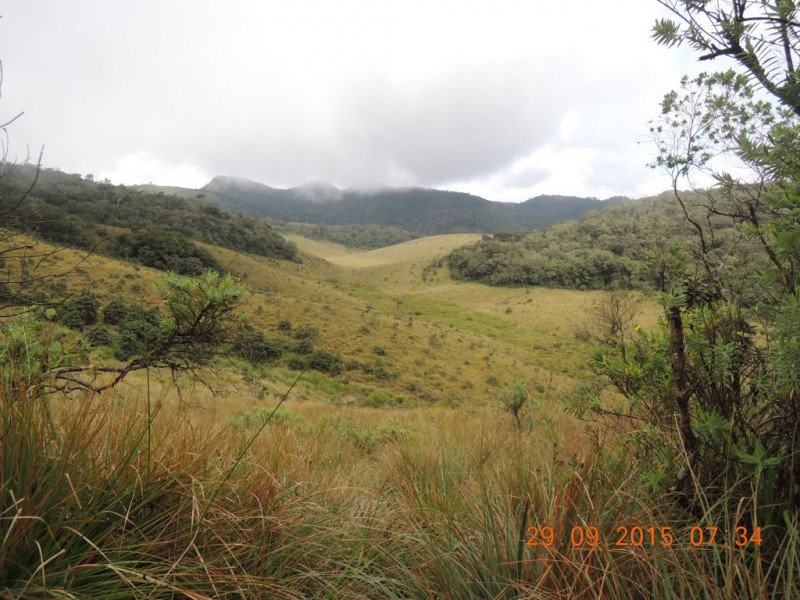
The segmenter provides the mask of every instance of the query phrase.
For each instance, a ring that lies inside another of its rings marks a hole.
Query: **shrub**
[[[71,298],[64,303],[59,314],[59,322],[63,325],[72,329],[80,330],[84,326],[94,324],[97,320],[97,312],[100,306],[98,298],[89,290],[83,290],[78,295]]]
[[[135,334],[130,331],[123,331],[118,340],[114,353],[114,357],[119,360],[125,361],[141,353],[142,349],[142,346],[140,341]]]
[[[120,330],[121,334],[130,333],[138,340],[140,351],[155,347],[160,340],[163,334],[160,325],[162,316],[159,311],[136,305],[129,305],[125,316],[120,325]]]
[[[283,354],[286,348],[284,343],[277,340],[271,340],[267,338],[260,332],[248,326],[239,332],[236,336],[233,343],[233,349],[243,358],[252,364],[256,364],[267,361],[279,359]]]
[[[136,231],[131,234],[122,234],[115,239],[111,249],[112,254],[121,258],[134,261],[146,266],[166,271],[170,271],[185,275],[202,275],[207,268],[218,272],[222,270],[221,266],[209,252],[197,246],[180,232],[166,230],[156,231]]]
[[[341,358],[338,354],[330,353],[323,350],[312,352],[308,362],[308,367],[315,370],[329,373],[333,375],[337,375],[341,373],[343,369],[343,362]]]
[[[114,299],[103,308],[102,314],[104,322],[111,325],[119,325],[128,313],[128,304],[121,298],[118,297]]]
[[[92,347],[103,346],[111,346],[113,342],[111,334],[107,328],[101,325],[95,325],[85,334],[85,339]]]
[[[383,390],[379,389],[374,389],[368,396],[364,402],[366,406],[374,407],[376,408],[385,406],[386,404],[390,402],[390,398],[387,392]]]
[[[296,330],[294,334],[294,338],[301,340],[315,340],[319,333],[319,331],[317,328],[310,325],[303,325]]]
[[[523,417],[531,400],[529,391],[525,382],[520,380],[515,382],[513,386],[506,386],[501,396],[501,400],[503,409],[514,417],[517,428],[522,430],[523,422]]]
[[[312,339],[303,339],[294,346],[293,351],[299,354],[311,354],[314,350],[314,345]]]
[[[58,322],[64,326],[74,330],[81,330],[84,324],[81,314],[77,311],[66,309],[62,309],[58,315]]]
[[[296,356],[291,356],[287,362],[287,366],[291,369],[297,371],[301,371],[306,369],[306,361],[302,357]]]
[[[393,379],[397,375],[389,368],[389,364],[382,360],[378,358],[375,362],[374,368],[372,372],[375,378],[383,381],[387,381]]]

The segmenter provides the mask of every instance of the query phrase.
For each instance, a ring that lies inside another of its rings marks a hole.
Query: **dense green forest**
[[[198,274],[208,267],[215,269],[220,267],[210,254],[193,243],[197,241],[263,256],[289,260],[296,259],[296,248],[275,232],[266,221],[222,210],[216,206],[161,193],[148,193],[50,169],[37,170],[33,167],[24,167],[11,173],[0,181],[0,210],[22,196],[35,179],[35,185],[24,202],[25,218],[20,220],[31,232],[49,242],[97,251],[164,270],[173,270],[182,274]]]
[[[354,224],[336,225],[273,221],[272,226],[281,234],[295,234],[314,239],[323,240],[354,248],[367,250],[380,248],[409,241],[420,236],[400,228],[392,226],[368,224]]]
[[[696,234],[670,192],[658,196],[631,202],[600,212],[590,212],[577,220],[558,224],[536,231],[503,233],[485,237],[482,241],[455,250],[447,257],[451,275],[454,279],[473,280],[497,286],[543,286],[581,289],[632,288],[664,288],[665,261],[682,260],[675,253],[683,254],[683,260],[693,260],[699,249]],[[752,241],[744,239],[731,221],[718,217],[713,220],[715,236],[712,258],[730,270],[740,269],[748,260],[755,260]],[[701,215],[706,198],[702,195],[688,193],[687,200],[693,213]]]
[[[627,198],[617,196],[601,202],[597,199],[566,196],[540,196],[518,204],[495,202],[470,194],[423,188],[402,188],[380,187],[368,191],[355,189],[340,190],[327,184],[318,183],[289,189],[277,189],[243,178],[218,176],[200,190],[141,186],[144,190],[156,191],[160,190],[190,198],[198,198],[225,208],[254,216],[289,222],[298,222],[329,225],[377,225],[402,229],[415,236],[473,232],[486,233],[538,228],[554,223],[577,218],[593,209],[602,209],[625,202]]]

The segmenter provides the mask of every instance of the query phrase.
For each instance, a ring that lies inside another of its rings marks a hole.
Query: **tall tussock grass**
[[[278,598],[333,597],[395,596],[402,593],[402,585],[387,580],[378,562],[383,556],[373,537],[378,528],[373,517],[358,516],[349,503],[324,502],[318,490],[294,483],[282,483],[241,450],[250,441],[228,429],[202,430],[175,415],[157,415],[149,421],[144,413],[108,397],[88,396],[74,401],[6,387],[2,397],[2,456],[0,460],[0,598],[72,597],[79,598],[273,597]]]
[[[702,515],[682,511],[672,500],[652,497],[643,492],[632,464],[593,444],[579,457],[564,461],[554,456],[548,461],[534,442],[512,436],[495,442],[494,454],[502,454],[497,445],[506,446],[506,464],[473,462],[474,473],[464,476],[464,461],[454,468],[447,455],[423,456],[421,446],[396,448],[398,479],[412,527],[397,544],[406,551],[428,589],[449,598],[591,598],[606,599],[675,598],[800,598],[797,524],[787,521],[785,528],[765,531],[762,544],[749,543],[736,547],[735,526],[752,522],[752,514],[726,515],[723,503],[706,507]],[[461,487],[457,505],[442,503],[442,493],[453,473],[460,473]],[[708,541],[712,523],[720,529],[714,544],[695,544],[701,532]],[[590,544],[590,535],[597,535],[597,545]],[[422,469],[419,462],[430,461]]]
[[[763,545],[720,543],[695,548],[689,543],[691,527],[732,527],[758,518],[759,506],[742,506],[739,515],[724,514],[725,503],[702,507],[701,515],[682,513],[673,502],[644,493],[633,461],[591,438],[563,440],[535,429],[519,430],[498,413],[431,409],[412,413],[397,435],[378,437],[366,447],[349,428],[276,420],[254,429],[224,422],[203,426],[170,407],[153,411],[118,392],[69,397],[47,394],[31,382],[30,371],[7,363],[0,403],[0,598],[547,598],[612,599],[677,598],[800,598],[800,557],[796,524],[787,515],[782,527],[765,528]],[[615,546],[619,529],[638,526],[659,536],[639,545]],[[675,543],[665,548],[660,535],[669,526]],[[596,527],[598,544],[574,543],[591,535]]]

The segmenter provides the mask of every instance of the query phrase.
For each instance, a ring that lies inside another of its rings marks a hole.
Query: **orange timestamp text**
[[[749,528],[744,526],[738,526],[729,530],[713,526],[694,526],[690,528],[681,528],[679,532],[670,526],[654,527],[635,526],[620,526],[609,536],[603,536],[597,526],[574,526],[563,539],[559,539],[554,528],[550,526],[529,526],[526,531],[527,536],[526,545],[533,548],[542,547],[566,546],[591,548],[601,546],[616,548],[634,548],[659,546],[668,548],[682,541],[693,547],[703,547],[728,544],[741,548],[751,545],[762,545],[762,535],[760,527]]]

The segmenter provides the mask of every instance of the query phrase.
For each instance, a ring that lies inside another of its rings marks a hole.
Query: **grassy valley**
[[[254,328],[291,349],[303,327],[316,329],[313,346],[341,357],[342,371],[334,374],[290,362],[309,355],[286,352],[283,358],[254,365],[233,354],[216,359],[203,376],[209,387],[188,376],[171,377],[167,371],[135,372],[112,391],[49,400],[59,407],[55,413],[39,413],[44,404],[32,403],[16,425],[8,424],[7,443],[25,444],[44,427],[53,429],[58,467],[47,476],[53,487],[68,482],[90,494],[43,495],[34,488],[38,470],[18,472],[7,452],[4,475],[27,490],[28,505],[16,509],[46,522],[53,536],[42,552],[40,578],[12,591],[13,595],[62,588],[84,594],[177,593],[317,595],[333,584],[339,597],[421,595],[426,588],[474,590],[477,573],[485,571],[487,591],[511,584],[522,592],[544,575],[537,555],[526,548],[524,574],[503,564],[521,551],[511,540],[531,519],[564,519],[563,507],[549,490],[569,474],[578,456],[593,446],[581,423],[560,410],[560,400],[586,377],[589,345],[575,337],[598,294],[541,289],[496,291],[477,284],[451,281],[444,266],[432,271],[429,266],[469,239],[458,235],[424,239],[365,254],[296,237],[302,262],[277,260],[197,243],[248,287],[242,304]],[[41,263],[39,274],[79,264],[70,274],[66,292],[93,289],[102,309],[118,298],[157,308],[160,271],[66,248]],[[94,523],[90,513],[108,510],[99,491],[109,469],[120,473],[108,501],[127,502],[132,526]],[[531,396],[520,431],[502,400],[517,380],[526,380]],[[416,558],[441,551],[463,535],[478,536],[446,561],[410,570]],[[24,565],[30,536],[10,524],[3,550]],[[185,543],[211,570],[201,576],[176,554]],[[109,346],[91,350],[88,359],[98,367],[118,364]],[[212,534],[246,546],[235,551],[190,538]],[[476,574],[452,582],[450,570],[467,559]],[[537,507],[514,505],[514,497],[531,493],[542,503]],[[275,525],[259,532],[252,528],[266,509]],[[195,526],[184,516],[194,502],[203,507]],[[488,543],[499,553],[494,563],[480,558]],[[655,306],[642,303],[642,322],[654,319]],[[119,439],[113,449],[95,435],[103,431]],[[487,518],[502,518],[492,529],[473,528]],[[225,582],[214,573],[231,568],[232,560],[238,565]],[[531,479],[524,473],[544,470],[547,479]],[[74,519],[87,519],[75,539]],[[184,486],[187,476],[208,491]],[[102,549],[101,562],[90,556],[93,546]],[[38,456],[33,448],[18,446],[15,451]],[[72,501],[78,502],[70,515],[60,511]],[[9,388],[3,402],[17,402]],[[48,255],[48,247],[40,242],[36,251]],[[155,519],[175,524],[162,530]],[[467,520],[446,523],[456,513]],[[562,580],[557,586],[584,586]],[[129,553],[146,552],[140,560]]]
[[[692,47],[701,60],[735,65],[738,70],[684,77],[649,124],[654,166],[671,177],[673,191],[642,200],[541,196],[516,204],[495,203],[471,194],[415,187],[338,188],[321,180],[283,190],[238,177],[217,176],[202,188],[120,185],[13,161],[6,128],[23,115],[6,116],[0,152],[0,600],[276,598],[479,600],[785,600],[800,598],[800,116],[800,8],[794,2],[661,0],[669,18],[658,18],[650,32],[657,45]],[[595,102],[569,100],[569,86],[542,97],[551,68],[528,70],[515,38],[513,61],[499,45],[484,62],[485,45],[464,54],[439,24],[446,11],[408,22],[405,7],[365,33],[349,10],[269,14],[277,64],[260,75],[252,58],[265,31],[248,7],[226,22],[201,8],[162,15],[158,33],[180,22],[198,40],[207,16],[220,42],[235,34],[244,43],[217,43],[210,63],[182,36],[168,36],[170,61],[187,48],[198,60],[170,70],[165,52],[137,53],[136,13],[117,30],[84,14],[88,37],[58,65],[89,57],[96,33],[120,39],[142,68],[94,86],[82,71],[63,101],[72,127],[86,116],[112,141],[103,168],[191,176],[222,163],[287,178],[321,174],[365,180],[377,173],[408,181],[474,181],[506,192],[552,185],[631,185],[631,153],[612,140],[623,96],[603,96],[642,70],[625,59],[639,43],[619,35],[613,71],[592,68],[590,84],[571,43],[572,88],[596,95]],[[423,84],[407,69],[373,69],[430,53]],[[393,32],[406,33],[412,23],[416,53],[397,53]],[[103,53],[87,72],[96,77],[121,54]],[[480,14],[490,44],[509,22],[492,33],[491,10]],[[354,57],[362,64],[342,77],[337,65]],[[93,154],[75,141],[74,164]],[[131,122],[143,124],[134,139],[122,134]],[[484,63],[461,71],[461,58]],[[609,20],[599,35],[616,35]]]

